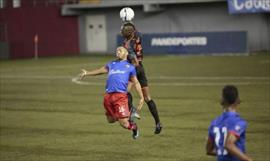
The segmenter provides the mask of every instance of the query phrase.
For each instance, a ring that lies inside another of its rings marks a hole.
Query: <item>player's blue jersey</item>
[[[239,138],[236,143],[236,145],[244,154],[245,152],[245,133],[247,126],[247,125],[246,121],[241,118],[238,113],[234,112],[224,112],[224,113],[212,121],[212,122],[209,128],[209,137],[215,144],[215,146],[217,154],[217,160],[220,161],[240,161],[240,160],[233,156],[229,154],[227,150],[224,147],[225,143],[224,142],[226,137],[228,133],[232,133],[237,137]]]
[[[127,92],[127,88],[130,77],[135,76],[136,76],[136,71],[134,66],[126,61],[115,60],[107,64],[106,67],[108,70],[108,76],[106,84],[106,93],[112,93],[116,92],[125,93]]]

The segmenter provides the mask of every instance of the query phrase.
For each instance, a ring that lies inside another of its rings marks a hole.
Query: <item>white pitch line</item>
[[[62,65],[46,66],[42,66],[26,67],[20,67],[19,70],[28,71],[39,70],[44,69],[48,70],[46,69],[60,69],[73,68],[78,67],[80,70],[80,68],[84,68],[92,66],[100,66],[106,64],[104,63],[85,63],[83,64],[72,64]],[[4,69],[0,69],[0,71],[14,71],[14,70],[11,66],[11,68]]]
[[[50,76],[34,75],[0,75],[0,79],[4,78],[9,79],[70,79],[73,77],[71,76]]]
[[[78,79],[80,78],[77,77],[75,77],[71,79],[72,82],[76,84],[83,85],[103,85],[106,83],[104,82],[105,83],[97,82],[85,82]]]
[[[201,80],[205,80],[203,81],[212,80],[241,80],[243,81],[223,82],[192,82],[188,83],[184,82],[178,82],[158,83],[154,83],[156,82],[149,84],[152,86],[219,86],[230,83],[230,84],[243,85],[270,85],[270,77],[249,77],[245,76],[241,77],[190,77],[164,76],[160,76],[156,77],[149,77],[150,80]],[[50,80],[55,79],[71,79],[72,82],[76,84],[83,85],[96,85],[103,86],[105,85],[105,81],[100,82],[96,82],[82,81],[77,78],[79,77],[65,76],[52,76],[32,75],[0,75],[0,79],[6,79],[4,78],[11,79],[46,79]],[[98,76],[100,77],[95,77],[95,81],[97,79],[104,79],[107,77],[103,76]],[[255,81],[253,80],[259,80],[262,82]]]
[[[196,83],[184,83],[176,82],[172,82],[170,83],[151,83],[151,85],[156,86],[221,86],[229,83],[222,82],[214,82],[210,83],[206,82]],[[72,82],[80,85],[105,85],[105,81],[104,83],[98,82],[85,82],[78,79],[78,77],[74,77],[72,80]],[[270,82],[230,82],[230,84],[241,85],[270,85]]]

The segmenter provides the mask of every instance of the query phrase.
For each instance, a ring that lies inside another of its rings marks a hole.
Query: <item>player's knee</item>
[[[109,123],[113,123],[117,121],[115,119],[111,117],[107,117],[108,124]]]
[[[145,87],[143,88],[142,88],[144,100],[146,103],[150,101],[151,99],[150,94],[148,88],[149,87]]]
[[[146,103],[152,100],[151,99],[149,96],[145,96],[144,99],[144,100]]]

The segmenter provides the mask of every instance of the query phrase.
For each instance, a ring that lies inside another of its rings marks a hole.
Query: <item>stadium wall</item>
[[[270,15],[265,13],[247,14],[241,14],[233,15],[229,14],[226,2],[217,2],[215,3],[203,3],[181,4],[167,5],[163,7],[166,9],[160,12],[147,13],[143,12],[142,7],[138,6],[133,8],[135,11],[135,17],[134,22],[137,28],[140,32],[148,34],[151,33],[178,33],[201,32],[213,32],[236,31],[246,31],[248,39],[248,49],[250,52],[259,51],[270,51]],[[104,14],[106,18],[108,53],[112,53],[115,49],[117,41],[117,34],[119,34],[120,28],[122,23],[119,17],[119,12],[121,8],[107,8],[103,9],[90,9],[79,16],[80,32],[80,52],[86,52],[85,31],[85,18],[88,16],[100,14]]]
[[[79,54],[78,27],[78,20],[77,16],[62,17],[60,13],[61,5],[40,5],[34,6],[30,3],[23,3],[29,1],[25,0],[27,1],[22,1],[22,6],[18,8],[14,8],[10,5],[3,9],[0,9],[0,24],[6,24],[6,37],[4,41],[8,42],[9,50],[9,58],[27,58],[34,57],[34,45],[33,41],[35,34],[38,34],[38,51],[39,56],[65,55],[70,54]]]

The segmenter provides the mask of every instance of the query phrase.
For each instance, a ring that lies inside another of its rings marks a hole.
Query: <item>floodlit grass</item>
[[[79,73],[81,68],[92,69],[102,66],[113,57],[68,57],[44,58],[37,60],[22,60],[0,61],[0,161],[57,161],[171,161],[212,161],[216,159],[205,155],[205,143],[207,135],[207,130],[211,120],[221,113],[219,102],[222,87],[226,84],[234,84],[238,86],[242,103],[240,107],[240,114],[248,121],[247,140],[247,152],[255,161],[270,161],[270,53],[248,56],[146,56],[144,63],[149,79],[152,97],[156,102],[164,128],[160,135],[153,135],[154,122],[145,104],[141,113],[142,119],[138,122],[141,134],[139,140],[133,140],[129,131],[121,128],[118,124],[107,124],[102,105],[105,81],[105,77],[101,76],[84,79],[85,85],[79,85],[70,80]],[[136,94],[134,92],[136,104]]]

